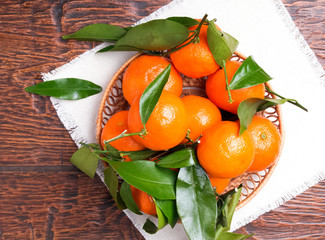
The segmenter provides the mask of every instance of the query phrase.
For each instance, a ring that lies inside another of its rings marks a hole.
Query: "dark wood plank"
[[[97,178],[91,180],[68,163],[70,156],[77,148],[57,117],[49,98],[32,95],[24,92],[22,88],[41,81],[41,73],[50,71],[64,64],[95,45],[89,42],[63,41],[61,36],[79,29],[91,23],[110,23],[122,26],[129,26],[169,2],[170,0],[151,1],[147,0],[125,1],[112,0],[104,1],[82,0],[66,1],[18,0],[3,0],[0,4],[0,104],[1,108],[0,117],[0,240],[5,239],[141,239],[142,237],[124,214],[117,209],[102,182]],[[324,239],[325,205],[324,193],[325,189],[325,180],[304,193],[242,228],[238,232],[256,234],[252,239]],[[298,27],[315,53],[321,64],[325,68],[325,17],[325,0],[283,0]]]
[[[68,171],[58,173],[57,170],[45,172],[30,171],[14,173],[15,181],[13,181],[13,172],[2,171],[0,175],[0,239],[104,239],[107,235],[111,239],[140,239],[141,237],[138,232],[130,223],[128,219],[123,212],[116,210],[114,201],[104,189],[100,179],[96,178],[92,180],[84,176],[84,174],[77,174],[71,167]]]

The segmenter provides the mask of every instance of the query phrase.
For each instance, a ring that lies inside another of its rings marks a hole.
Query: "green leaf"
[[[158,151],[151,150],[149,149],[145,149],[147,150],[136,151],[124,152],[120,152],[121,155],[126,155],[130,157],[133,161],[141,160],[145,160],[154,155],[158,153]]]
[[[97,51],[96,53],[100,53],[109,51],[113,49],[114,47],[114,45],[110,45],[108,46],[107,46]]]
[[[188,17],[170,17],[166,19],[177,22],[183,25],[188,28],[189,27],[194,26],[199,24],[199,21],[196,20],[192,18]]]
[[[124,180],[129,184],[143,191],[156,198],[163,199],[175,199],[175,185],[177,177],[177,172],[172,170],[158,167],[154,162],[148,161],[142,161],[120,162],[107,159],[107,161]]]
[[[195,151],[191,148],[187,148],[180,150],[170,154],[162,158],[161,159],[158,163],[156,163],[159,167],[170,168],[179,168],[186,167],[197,164],[197,159],[195,153]]]
[[[181,168],[178,177],[176,185],[176,198],[177,210],[185,230],[190,239],[215,239],[217,204],[216,198],[208,177],[203,169],[198,165],[194,165],[186,168]]]
[[[107,155],[112,157],[114,158],[121,159],[120,151],[118,150],[108,143],[105,143],[105,148],[104,150]]]
[[[227,210],[225,211],[227,215],[226,214],[227,224],[227,229],[229,230],[230,228],[233,216],[234,213],[239,201],[241,194],[242,188],[241,186],[236,189],[234,189],[226,194],[226,197],[231,196],[229,202],[227,202],[226,208]]]
[[[71,34],[65,35],[61,38],[66,39],[72,39],[84,41],[116,41],[122,37],[128,32],[124,29],[117,26],[112,25],[108,24],[92,24],[82,28],[76,32]]]
[[[274,106],[278,104],[282,104],[293,99],[272,99],[264,98],[266,99],[254,98],[248,98],[240,103],[238,107],[237,112],[239,118],[240,124],[240,130],[239,134],[241,135],[247,128],[250,124],[256,112],[264,110],[268,108],[269,107]]]
[[[111,166],[108,166],[104,171],[104,181],[109,190],[111,195],[115,202],[118,208],[121,210],[125,209],[126,207],[124,203],[119,195],[118,188],[118,178],[114,170]]]
[[[156,209],[158,220],[158,226],[157,231],[158,231],[163,228],[168,224],[168,221],[166,217],[158,205],[155,202]],[[154,201],[156,200],[153,197]]]
[[[117,41],[115,45],[116,47],[123,46],[133,47],[135,48],[152,51],[158,51],[167,50],[175,47],[185,41],[188,36],[189,32],[188,28],[181,24],[174,21],[163,19],[159,19],[157,20],[153,20],[136,26],[131,29],[121,38]]]
[[[139,208],[135,202],[133,198],[132,193],[130,187],[130,185],[126,182],[124,180],[121,186],[120,193],[121,197],[125,204],[127,208],[133,212],[134,213],[139,215],[143,215],[142,214],[139,209]]]
[[[162,211],[156,203],[156,209],[158,220],[158,226],[156,226],[153,222],[148,219],[146,221],[143,227],[143,228],[146,232],[150,234],[154,234],[166,226],[168,222],[166,217]]]
[[[90,177],[93,178],[95,174],[98,164],[98,158],[93,154],[91,149],[88,147],[84,146],[80,148],[72,155],[71,159],[70,157],[70,162],[79,169]]]
[[[228,214],[224,217],[227,219],[227,227],[224,227],[220,224],[217,225],[217,227],[215,239],[221,239],[220,236],[225,232],[229,231],[234,213],[239,201],[241,194],[242,188],[240,185],[240,187],[229,192],[222,196],[221,197],[221,198],[226,199],[230,196],[230,200],[228,202],[227,200],[226,206],[223,206],[223,207],[228,210],[224,211]]]
[[[141,49],[129,46],[122,46],[110,45],[108,46],[103,48],[96,52],[96,53],[100,53],[110,51],[141,51]]]
[[[160,209],[166,217],[168,219],[168,223],[170,224],[172,228],[176,225],[177,221],[179,218],[177,211],[176,205],[176,201],[174,200],[162,200],[154,198],[154,200],[156,204]]]
[[[145,126],[160,97],[165,85],[167,82],[170,74],[171,68],[171,64],[169,64],[148,86],[141,95],[139,105],[140,115],[143,126]]]
[[[237,40],[227,33],[218,30],[214,23],[214,21],[209,21],[209,25],[207,31],[207,39],[209,48],[216,62],[219,66],[223,67],[223,61],[228,61],[236,50],[239,43]]]
[[[143,228],[147,233],[151,234],[155,234],[158,230],[158,227],[148,218],[147,217],[145,224],[144,223]]]
[[[99,86],[89,81],[81,79],[73,78],[60,78],[62,79],[57,79],[49,81],[42,82],[38,84],[30,86],[25,88],[25,91],[37,94],[39,95],[50,96],[66,100],[75,100],[85,98],[98,93],[103,89]]]
[[[245,235],[236,233],[228,232],[224,232],[219,236],[218,240],[241,240],[246,239],[254,235],[254,234],[249,235]]]
[[[264,83],[272,79],[254,60],[252,56],[249,56],[241,65],[235,73],[229,85],[229,89],[232,90],[250,87],[253,86]]]

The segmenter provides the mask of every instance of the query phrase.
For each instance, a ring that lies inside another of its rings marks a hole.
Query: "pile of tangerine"
[[[269,119],[255,115],[247,130],[239,136],[239,120],[227,120],[227,116],[231,115],[236,116],[238,105],[245,99],[255,97],[264,99],[265,91],[264,83],[255,86],[231,91],[232,102],[230,102],[226,88],[226,79],[224,70],[217,65],[209,49],[207,42],[207,26],[203,25],[200,34],[200,42],[190,44],[171,54],[169,58],[157,56],[142,55],[133,60],[124,73],[122,83],[122,89],[124,97],[130,106],[129,110],[118,111],[107,122],[101,132],[100,141],[104,149],[104,142],[117,136],[126,130],[130,133],[140,132],[143,127],[139,112],[139,99],[145,89],[168,65],[172,64],[170,75],[167,83],[146,125],[147,134],[143,136],[128,136],[109,143],[119,151],[137,151],[148,149],[159,151],[170,149],[191,139],[195,141],[199,138],[196,150],[199,163],[205,170],[213,187],[219,195],[225,190],[231,179],[239,176],[246,172],[257,172],[265,169],[272,165],[279,155],[281,144],[281,136],[277,128]],[[181,98],[183,87],[182,74],[191,78],[198,78],[207,77],[205,88],[207,97],[188,95]],[[140,210],[150,215],[156,215],[156,208],[151,196],[135,187],[131,186],[132,195]],[[226,63],[227,75],[229,83],[241,64],[239,60],[231,60]],[[129,157],[125,161],[132,161]]]

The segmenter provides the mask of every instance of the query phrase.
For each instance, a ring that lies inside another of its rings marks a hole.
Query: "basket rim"
[[[268,168],[269,170],[263,179],[259,183],[257,187],[244,199],[239,201],[238,206],[237,204],[236,210],[238,210],[244,206],[254,198],[261,190],[266,184],[274,172],[280,158],[284,144],[285,134],[283,123],[283,117],[281,108],[280,104],[275,106],[276,110],[279,124],[278,129],[280,133],[281,137],[281,142],[279,155],[272,165],[272,166]],[[97,143],[100,143],[100,138],[102,129],[103,111],[104,108],[111,89],[117,79],[124,70],[128,67],[131,62],[140,56],[145,54],[144,53],[138,52],[127,60],[119,69],[113,76],[106,87],[106,88],[101,100],[96,122],[96,139]],[[240,58],[245,60],[246,56],[238,51],[234,53]],[[269,89],[274,90],[267,81],[265,84]],[[277,97],[274,94],[270,93],[273,99]]]

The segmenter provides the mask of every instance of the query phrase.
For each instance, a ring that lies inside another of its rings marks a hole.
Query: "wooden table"
[[[64,64],[95,45],[90,42],[62,41],[61,36],[79,29],[86,25],[94,23],[109,23],[124,26],[129,26],[169,2],[170,0],[151,1],[147,0],[126,1],[110,0],[104,1],[84,0],[62,1],[22,0],[2,0],[0,4],[0,101],[1,105],[0,120],[0,240],[19,239],[143,239],[140,234],[123,213],[117,210],[111,197],[98,177],[92,180],[80,172],[69,163],[69,158],[77,148],[58,118],[49,98],[23,92],[25,87],[41,81],[41,72],[47,72]],[[325,239],[325,180],[280,207],[264,215],[237,231],[241,233],[255,233],[254,239]],[[325,66],[325,0],[319,0],[284,0],[285,5],[302,33],[316,54],[323,67]]]

